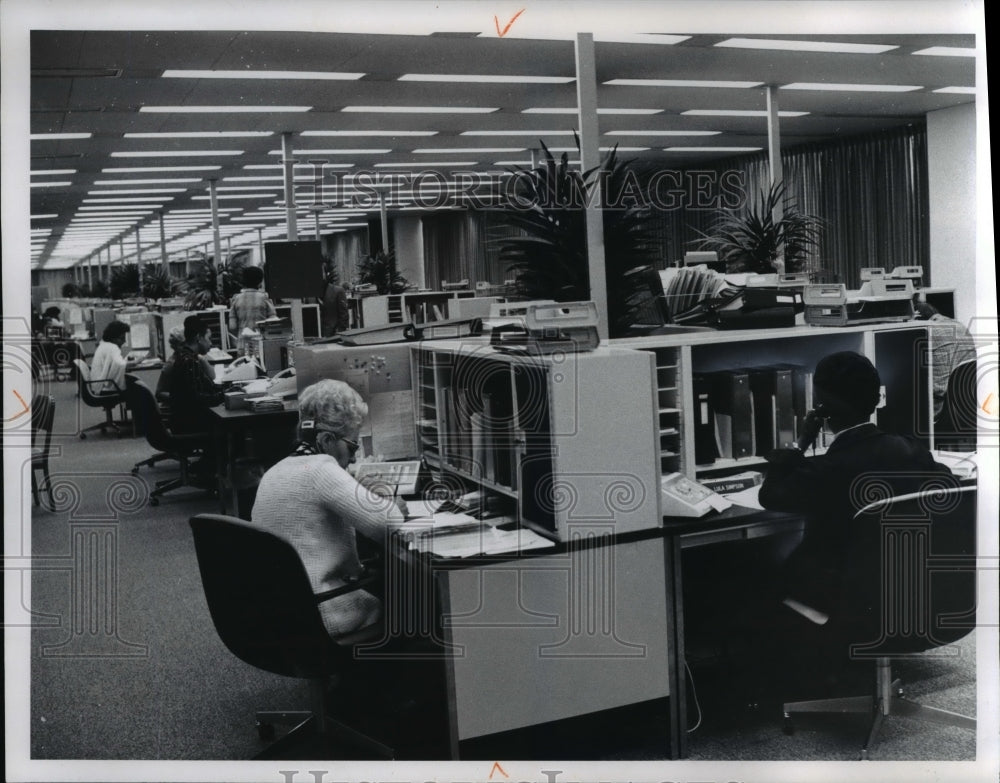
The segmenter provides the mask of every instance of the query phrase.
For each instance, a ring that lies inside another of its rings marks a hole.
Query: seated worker
[[[184,344],[184,326],[175,326],[170,331],[167,338],[171,354],[162,367],[155,392],[155,397],[161,408],[161,412],[169,412],[170,388],[174,366],[174,359],[178,348]]]
[[[55,306],[50,306],[44,311],[41,322],[41,331],[43,337],[59,338],[65,335],[65,327],[60,318],[61,312],[59,308]]]
[[[171,360],[171,369],[160,376],[166,382],[158,384],[157,393],[169,395],[170,407],[170,430],[177,434],[200,433],[210,433],[212,429],[211,407],[221,404],[223,400],[223,389],[215,384],[213,371],[204,356],[211,348],[208,325],[193,314],[184,320],[184,341],[176,347]],[[192,474],[209,484],[215,471],[214,459],[211,449],[211,439],[207,439],[203,451],[203,458],[191,466]]]
[[[848,643],[865,641],[864,618],[855,617],[845,599],[848,590],[844,578],[849,542],[845,536],[851,519],[864,506],[889,492],[899,495],[918,491],[927,480],[950,472],[948,468],[935,462],[930,452],[914,439],[882,432],[870,420],[879,399],[881,382],[876,368],[862,355],[847,351],[830,354],[818,362],[813,377],[815,410],[809,412],[796,448],[774,450],[768,457],[767,475],[760,489],[759,500],[763,508],[802,514],[806,520],[802,540],[786,560],[772,611],[754,620],[763,643],[756,651],[767,660],[778,662],[784,682],[802,676],[802,683],[814,681],[821,670],[826,678],[848,664]],[[825,454],[810,456],[806,455],[824,425],[834,436]]]
[[[361,425],[368,408],[358,393],[342,381],[324,379],[304,389],[299,396],[299,445],[293,453],[270,468],[261,479],[251,514],[252,523],[286,538],[298,550],[316,592],[337,588],[363,573],[356,542],[356,532],[378,543],[385,542],[387,521],[402,521],[406,504],[368,492],[346,469],[355,459]],[[335,638],[381,622],[382,612],[381,600],[362,589],[319,604],[327,631]]]
[[[243,328],[248,328],[255,331],[257,322],[276,315],[275,307],[264,291],[259,290],[264,278],[263,270],[259,267],[250,266],[243,269],[243,289],[232,297],[230,304],[229,323],[229,331],[237,337],[238,354],[242,355],[246,353],[247,341],[242,335]]]
[[[91,381],[107,381],[100,389],[95,385],[92,389],[97,392],[124,390],[124,374],[131,366],[123,352],[130,326],[124,322],[116,320],[109,323],[105,328],[94,354],[91,364]]]
[[[930,322],[929,333],[929,349],[932,365],[932,389],[934,404],[934,418],[937,419],[942,412],[951,373],[958,365],[977,358],[975,342],[965,326],[956,320],[940,314],[938,310],[926,302],[916,302],[914,306],[918,319]]]

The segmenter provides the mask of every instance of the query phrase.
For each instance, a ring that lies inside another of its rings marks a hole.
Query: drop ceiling
[[[297,161],[326,161],[324,184],[345,183],[353,174],[439,172],[426,178],[423,207],[445,208],[445,199],[425,198],[454,171],[477,172],[484,177],[529,159],[540,138],[551,148],[573,150],[576,100],[574,42],[479,35],[397,35],[263,31],[123,31],[33,30],[30,39],[31,224],[33,268],[62,268],[86,259],[135,260],[137,225],[144,260],[160,259],[160,212],[168,256],[181,260],[191,250],[211,249],[209,179],[216,180],[222,237],[231,248],[285,235],[281,170],[282,133],[289,133]],[[600,147],[620,146],[628,157],[647,165],[675,169],[718,162],[742,149],[767,149],[767,117],[691,114],[700,111],[765,111],[767,85],[776,85],[781,122],[782,148],[923,122],[926,113],[974,101],[975,70],[974,35],[920,35],[738,36],[742,37],[892,46],[882,54],[735,48],[723,44],[734,36],[679,33],[676,43],[625,43],[598,40],[596,46]],[[373,199],[341,193],[312,210],[315,181],[297,185],[299,235],[311,236],[319,213],[321,233],[351,229],[379,211]],[[163,75],[171,71],[270,71],[272,79]],[[741,87],[616,84],[617,79],[751,83]],[[790,89],[788,84],[869,85],[869,91]],[[421,208],[401,185],[391,210]],[[126,134],[199,134],[242,133],[212,137],[137,137]],[[195,107],[243,107],[241,112],[191,112]],[[375,111],[372,107],[416,107],[418,111]],[[932,47],[949,47],[945,55],[919,54]],[[492,81],[444,80],[489,75]],[[80,138],[50,138],[50,134],[83,134]],[[532,77],[526,84],[499,77]],[[172,166],[168,171],[136,170]]]

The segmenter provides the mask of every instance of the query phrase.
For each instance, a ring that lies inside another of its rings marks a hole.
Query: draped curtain
[[[859,269],[867,267],[923,266],[928,284],[929,242],[926,126],[920,125],[872,135],[797,147],[781,154],[787,195],[801,210],[824,221],[819,243],[812,253],[808,264],[855,289],[860,285]],[[658,212],[657,231],[664,239],[664,266],[681,261],[685,251],[697,249],[698,231],[709,233],[720,211],[685,208]],[[711,169],[719,176],[733,170],[743,177],[745,193],[753,195],[769,187],[769,170],[766,155],[762,153],[730,160]]]
[[[479,283],[502,284],[508,275],[498,260],[498,239],[516,234],[517,230],[504,225],[495,211],[464,210],[424,215],[423,220],[424,252],[426,284],[431,288],[439,288],[442,281],[454,282],[468,278],[472,287]]]

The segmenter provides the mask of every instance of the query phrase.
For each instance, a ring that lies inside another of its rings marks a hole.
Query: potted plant
[[[228,263],[220,267],[216,266],[211,255],[195,262],[186,282],[185,310],[201,310],[208,309],[217,304],[224,304],[242,288],[242,273],[249,260],[249,253],[241,252],[233,254]]]
[[[394,251],[390,248],[389,252],[379,251],[373,256],[361,257],[356,266],[357,283],[364,285],[374,285],[379,295],[402,293],[409,285],[407,279],[400,274],[396,266]]]
[[[716,251],[728,272],[749,272],[765,274],[779,271],[782,264],[785,272],[801,272],[807,267],[809,251],[817,245],[823,222],[818,217],[801,212],[792,200],[786,197],[786,190],[783,183],[775,181],[767,191],[760,191],[756,198],[749,201],[742,213],[723,216],[715,223],[708,233],[698,231],[702,238],[696,241],[701,249]],[[774,217],[781,208],[781,218]]]
[[[654,264],[656,257],[656,246],[648,230],[650,211],[635,202],[620,204],[611,195],[620,193],[627,178],[636,176],[627,163],[619,160],[615,148],[600,166],[585,172],[570,165],[566,152],[557,160],[542,142],[542,160],[534,168],[515,168],[513,198],[504,211],[504,222],[521,230],[521,236],[500,239],[500,259],[514,276],[516,294],[522,298],[570,301],[590,298],[585,208],[599,182],[604,196],[603,220],[608,300],[609,332],[612,337],[627,334],[635,321],[636,305],[634,277],[629,274],[636,268]]]

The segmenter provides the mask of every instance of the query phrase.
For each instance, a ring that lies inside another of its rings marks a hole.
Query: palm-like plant
[[[158,299],[170,297],[178,294],[183,288],[183,283],[174,279],[167,271],[159,267],[148,267],[143,270],[142,281],[142,293],[148,299]]]
[[[601,184],[609,321],[609,333],[613,336],[624,334],[635,320],[634,287],[627,273],[634,268],[654,263],[656,256],[656,245],[648,229],[649,210],[635,203],[626,205],[615,203],[627,178],[635,177],[628,164],[619,160],[615,148],[601,166],[582,172],[570,165],[566,152],[557,161],[542,142],[542,160],[535,168],[514,170],[514,188],[510,205],[504,212],[504,222],[521,230],[522,236],[503,238],[500,242],[499,258],[514,276],[517,295],[527,298],[548,298],[560,301],[588,299],[590,295],[585,208]]]
[[[379,294],[395,294],[403,292],[409,284],[406,278],[399,273],[396,264],[394,250],[379,251],[373,256],[362,257],[357,263],[356,270],[357,279],[360,284],[371,284],[375,286]]]
[[[116,267],[112,269],[109,286],[109,290],[112,298],[117,299],[136,297],[140,296],[140,278],[138,266],[134,263],[128,263]]]
[[[703,237],[696,241],[701,248],[716,251],[729,272],[771,273],[776,271],[776,262],[783,257],[785,272],[800,272],[806,267],[809,253],[818,243],[822,222],[818,217],[801,212],[792,200],[787,198],[784,183],[774,182],[768,191],[760,191],[758,198],[748,203],[743,214],[725,216],[715,223],[708,233],[698,232]],[[779,206],[782,212],[781,219],[774,219]]]
[[[217,304],[223,304],[242,289],[242,273],[249,260],[249,253],[234,253],[228,264],[223,264],[221,268],[216,266],[211,256],[203,258],[193,263],[193,268],[186,281],[185,310],[200,310],[207,309]]]

